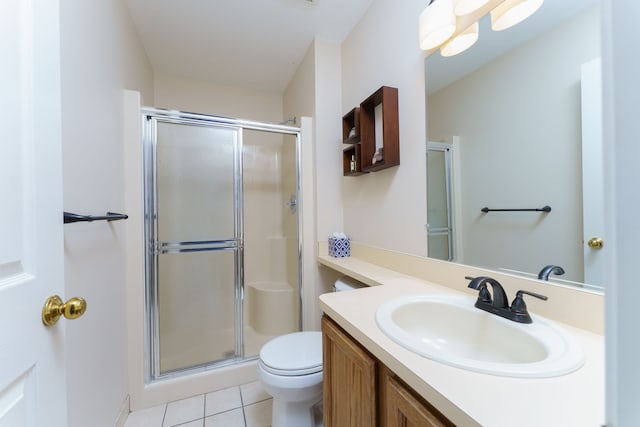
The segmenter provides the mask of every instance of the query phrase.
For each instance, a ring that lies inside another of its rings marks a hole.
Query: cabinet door
[[[419,400],[392,376],[387,372],[383,380],[385,384],[386,391],[385,402],[386,422],[384,423],[386,427],[448,427],[453,425],[434,410],[432,411],[429,407]]]
[[[323,342],[323,389],[324,427],[353,427],[376,426],[376,398],[375,377],[376,361],[325,315],[322,320]]]

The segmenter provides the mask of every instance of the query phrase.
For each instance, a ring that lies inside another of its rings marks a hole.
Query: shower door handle
[[[290,198],[285,204],[290,209],[291,213],[295,213],[297,208],[297,199],[295,195],[291,195]]]

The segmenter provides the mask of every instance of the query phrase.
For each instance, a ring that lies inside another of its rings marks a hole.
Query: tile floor
[[[258,381],[185,399],[130,413],[124,427],[172,427],[176,426],[185,427],[267,427],[271,426],[272,398],[262,388],[261,384]]]

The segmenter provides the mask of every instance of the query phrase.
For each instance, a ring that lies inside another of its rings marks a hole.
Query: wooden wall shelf
[[[354,144],[360,142],[360,107],[354,108],[344,116],[343,115],[342,124],[343,144]]]
[[[356,176],[368,173],[362,170],[362,166],[361,144],[357,143],[343,148],[343,176]],[[352,159],[353,161],[353,169],[352,166]]]
[[[362,171],[369,172],[400,165],[399,146],[399,125],[398,102],[398,92],[397,88],[383,86],[360,104],[360,131],[362,158]],[[375,110],[378,105],[381,105],[382,113],[382,126],[381,145],[383,149],[383,160],[374,163],[373,158],[376,151],[376,129]]]
[[[397,88],[382,86],[358,106],[343,116],[342,121],[343,151],[343,176],[356,176],[400,165],[399,148],[399,129],[398,92]],[[378,148],[382,148],[382,161],[374,161],[374,156]],[[378,106],[380,114],[378,118],[381,123],[376,124],[376,112]],[[382,133],[376,137],[376,128]],[[378,138],[378,146],[375,145]]]
[[[362,171],[361,141],[360,130],[360,108],[356,107],[346,114],[342,119],[343,149],[343,176],[357,176],[366,173]]]

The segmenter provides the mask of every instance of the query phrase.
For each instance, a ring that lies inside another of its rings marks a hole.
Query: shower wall
[[[297,284],[300,280],[298,259],[300,252],[300,240],[298,237],[300,233],[296,215],[287,207],[287,213],[283,222],[283,231],[285,238],[286,245],[285,249],[286,253],[286,269],[288,282]],[[286,201],[289,201],[290,196],[298,194],[297,187],[297,173],[296,166],[298,163],[296,160],[296,145],[293,136],[287,135],[283,137],[284,142],[282,152],[283,163],[282,167],[283,187],[283,195]],[[297,300],[300,298],[299,290],[297,286],[295,290]],[[296,200],[296,206],[295,211],[297,212],[300,200]],[[299,308],[300,304],[295,304],[294,307]],[[309,198],[313,195],[308,194]]]
[[[297,330],[298,326],[298,251],[297,214],[286,205],[292,196],[296,197],[296,178],[295,137],[254,131],[245,131],[243,139],[244,241],[245,310],[244,314],[245,356],[257,355],[261,346],[272,337]]]

